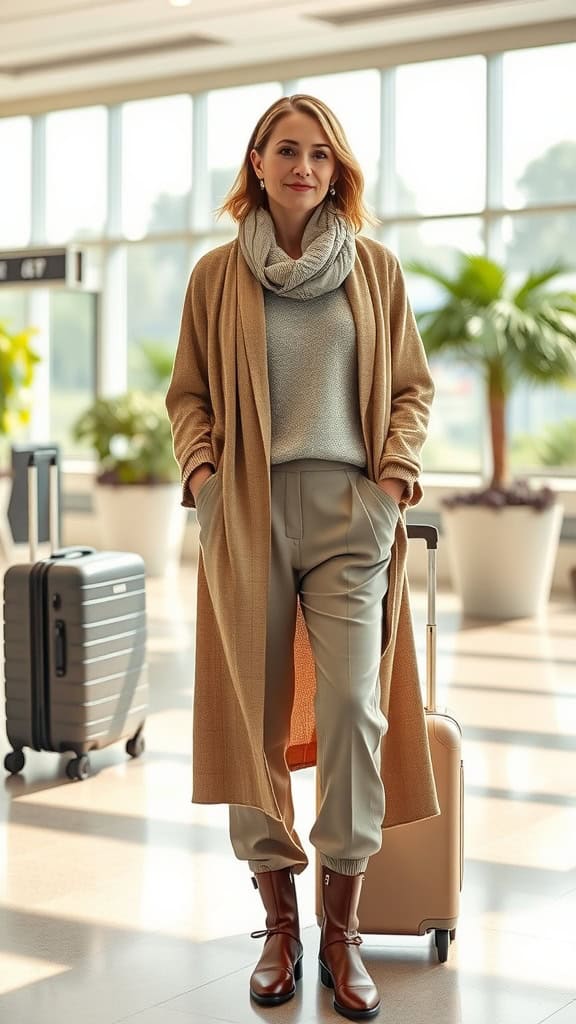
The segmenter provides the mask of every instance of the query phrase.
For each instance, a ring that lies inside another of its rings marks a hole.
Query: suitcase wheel
[[[437,928],[435,934],[436,947],[438,950],[438,957],[441,964],[446,964],[448,957],[448,951],[450,947],[450,932],[444,928]]]
[[[80,757],[72,759],[66,766],[66,773],[68,777],[73,780],[84,780],[89,777],[90,771],[90,763],[87,755],[81,755]]]
[[[450,931],[443,929],[435,929],[435,942],[438,954],[438,958],[441,963],[445,963],[447,961],[450,942]]]
[[[17,774],[22,770],[25,764],[25,756],[22,750],[13,750],[6,755],[4,761],[4,766],[7,771],[12,774]]]
[[[145,741],[144,737],[140,732],[137,735],[127,741],[126,746],[126,751],[129,756],[136,758],[140,756],[145,751]]]

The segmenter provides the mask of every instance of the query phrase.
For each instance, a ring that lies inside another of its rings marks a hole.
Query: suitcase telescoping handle
[[[49,534],[51,552],[59,547],[59,507],[57,451],[53,449],[43,449],[30,454],[28,461],[28,519],[30,558],[31,564],[36,561],[39,528],[38,523],[38,466],[41,461],[49,461]]]
[[[427,613],[426,636],[426,665],[427,687],[426,710],[433,712],[437,711],[436,675],[436,558],[438,542],[438,531],[436,527],[427,525],[407,525],[407,534],[409,539],[422,539],[426,541],[428,557],[427,580]]]

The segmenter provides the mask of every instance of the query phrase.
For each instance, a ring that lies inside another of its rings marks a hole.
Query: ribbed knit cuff
[[[405,484],[405,488],[400,500],[400,504],[404,506],[409,505],[413,496],[414,484],[418,476],[413,471],[404,465],[397,463],[390,462],[386,463],[381,473],[380,480],[393,478],[402,480]]]
[[[326,867],[340,874],[351,876],[357,875],[365,872],[367,867],[369,858],[364,858],[348,860],[347,859],[333,858],[321,854],[321,864]]]
[[[182,498],[181,505],[188,508],[196,508],[196,504],[192,494],[188,487],[188,482],[193,471],[199,466],[203,464],[209,464],[216,470],[212,449],[210,446],[204,446],[193,453],[186,462],[182,471]]]

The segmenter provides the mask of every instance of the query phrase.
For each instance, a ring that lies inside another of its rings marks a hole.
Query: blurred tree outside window
[[[503,176],[505,206],[518,207],[547,203],[576,203],[576,178],[574,174],[574,146],[576,142],[576,119],[574,111],[576,94],[576,43],[566,44],[505,53],[503,60]]]

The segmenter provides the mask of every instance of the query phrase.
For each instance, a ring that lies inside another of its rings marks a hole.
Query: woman
[[[380,997],[360,958],[357,907],[367,859],[381,847],[383,827],[438,814],[416,666],[405,577],[406,539],[403,510],[420,501],[420,450],[426,435],[433,386],[397,259],[381,243],[356,235],[367,216],[362,203],[363,177],[335,115],[319,99],[300,94],[277,101],[262,115],[252,134],[242,168],[222,208],[240,224],[237,239],[206,254],[194,267],[185,299],[180,337],[166,402],[182,476],[183,506],[196,507],[200,529],[195,673],[193,802],[230,804],[230,836],[236,856],[249,862],[266,911],[265,945],[250,982],[250,993],[259,1004],[274,1005],[292,998],[303,968],[294,878],[308,863],[294,824],[289,771],[316,763],[322,799],[310,838],[322,861],[324,919],[320,939],[320,979],[335,989],[335,1007],[343,1016],[361,1020],[378,1014]]]

